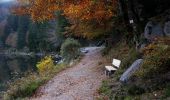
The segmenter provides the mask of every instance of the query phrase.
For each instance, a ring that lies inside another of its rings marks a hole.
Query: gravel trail
[[[79,63],[73,67],[67,69],[59,73],[51,80],[46,84],[43,86],[38,90],[36,95],[29,100],[96,100],[94,99],[98,96],[97,89],[101,86],[102,80],[106,78],[101,67],[99,67],[101,60],[102,62],[102,57],[100,51],[103,48],[95,47],[89,47],[85,49],[87,49],[90,51],[86,54],[85,55]]]

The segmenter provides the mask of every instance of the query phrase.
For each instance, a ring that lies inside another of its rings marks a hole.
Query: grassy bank
[[[113,48],[108,51],[107,52],[104,57],[111,63],[112,59],[115,58],[120,59],[122,62],[120,69],[118,69],[110,79],[104,80],[102,85],[99,90],[100,97],[97,99],[102,100],[151,100],[156,99],[163,100],[167,100],[170,96],[170,90],[169,86],[170,82],[170,76],[169,78],[170,73],[169,69],[170,63],[170,38],[162,38],[164,39],[159,39],[154,42],[143,49],[141,53],[135,52],[137,51],[133,48],[128,47],[124,42],[122,42],[118,44]],[[127,68],[138,58],[143,58],[144,62],[138,71],[134,74],[132,78],[132,82],[129,83],[125,85],[120,83],[119,80],[120,77]],[[107,62],[105,65],[108,64]]]
[[[104,56],[106,60],[105,65],[109,65],[113,62],[111,62],[113,58],[119,59],[123,62],[122,63],[120,67],[114,74],[114,75],[110,76],[112,77],[108,79],[103,81],[102,85],[99,90],[98,93],[99,91],[100,97],[97,99],[102,100],[112,100],[114,97],[117,91],[119,91],[120,86],[119,79],[121,75],[130,65],[134,61],[138,58],[140,58],[140,54],[137,52],[136,52],[135,48],[132,48],[127,45],[124,41],[123,41],[119,43],[114,46],[113,48],[109,49],[105,48],[107,49],[103,50],[103,56]]]
[[[9,83],[9,87],[8,91],[3,94],[3,100],[12,100],[21,99],[25,98],[25,99],[30,96],[32,96],[39,87],[47,82],[56,75],[56,74],[69,67],[68,65],[64,64],[58,64],[60,65],[55,65],[53,68],[53,69],[47,71],[40,74],[36,73],[29,73],[23,77],[11,83]]]
[[[83,55],[78,58],[79,59],[74,60],[72,64],[71,65],[64,63],[59,64],[55,65],[51,63],[52,59],[51,61],[47,56],[47,59],[42,59],[37,65],[39,73],[37,72],[31,73],[33,72],[28,73],[23,77],[14,81],[15,82],[8,83],[9,87],[7,91],[3,93],[2,99],[5,100],[14,100],[27,99],[35,93],[38,88],[46,83],[51,79],[58,73],[77,64],[81,59],[83,56]]]

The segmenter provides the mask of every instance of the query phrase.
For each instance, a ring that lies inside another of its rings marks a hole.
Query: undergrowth
[[[21,78],[9,83],[8,86],[9,87],[7,91],[3,93],[3,100],[23,100],[27,99],[35,93],[38,88],[46,83],[58,73],[65,69],[73,66],[79,62],[80,62],[81,58],[83,57],[81,56],[75,60],[74,61],[72,65],[69,65],[63,62],[63,63],[55,65],[53,63],[53,59],[52,61],[51,56],[47,56],[39,62],[37,63],[38,73],[36,72],[30,72],[26,74],[25,75],[25,76]]]
[[[101,93],[102,97],[96,99],[101,100],[105,100],[112,99],[112,95],[111,97],[112,93],[112,90],[110,89],[109,82],[108,80],[104,80],[102,83],[102,85],[99,89],[98,91],[100,95]]]
[[[101,87],[102,91],[100,89],[99,91],[101,99],[98,100],[142,100],[148,98],[148,100],[158,99],[161,100],[166,100],[169,96],[170,98],[170,76],[169,78],[170,72],[170,43],[170,38],[160,38],[155,41],[143,49],[141,53],[135,52],[137,51],[133,48],[128,47],[125,43],[122,42],[117,44],[116,46],[110,49],[104,49],[107,51],[104,51],[105,56],[104,57],[111,62],[106,62],[106,64],[110,63],[110,65],[113,58],[120,59],[122,62],[120,67],[113,75],[110,79],[107,79],[107,84],[103,83]],[[120,77],[125,71],[134,61],[138,59],[138,58],[142,58],[145,60],[144,61],[139,70],[132,77],[133,81],[127,84],[128,85],[122,84],[119,81]],[[119,82],[119,83],[120,84],[115,86],[115,83]],[[102,97],[107,97],[107,99],[102,99],[104,98]],[[118,89],[113,89],[118,86]]]
[[[117,46],[113,46],[115,47],[108,49],[107,47],[104,51],[103,49],[103,55],[106,59],[106,64],[113,63],[111,62],[113,58],[120,59],[122,62],[118,70],[111,76],[113,78],[104,81],[102,84],[101,88],[99,90],[100,97],[97,99],[102,100],[110,100],[114,99],[114,95],[116,94],[116,91],[121,91],[123,90],[119,90],[119,85],[121,85],[118,82],[120,77],[123,73],[136,59],[140,58],[140,53],[136,52],[135,48],[132,48],[128,46],[125,42],[121,42],[117,44],[115,45]],[[116,88],[118,89],[113,91],[114,88]],[[116,82],[117,83],[119,84],[116,84],[116,86],[114,86]]]
[[[3,97],[4,99],[5,100],[14,100],[28,97],[35,93],[35,92],[40,86],[44,84],[53,77],[57,73],[65,69],[66,67],[67,69],[67,65],[63,64],[59,64],[61,65],[54,66],[53,70],[48,70],[48,72],[44,72],[40,74],[36,73],[30,73],[24,77],[22,77],[22,78],[15,81],[9,84],[9,88],[7,92],[5,92]]]

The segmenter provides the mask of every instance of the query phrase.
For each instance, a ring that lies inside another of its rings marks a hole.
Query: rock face
[[[143,62],[143,59],[139,59],[135,61],[123,74],[120,79],[121,82],[124,83],[128,82],[130,77],[134,74],[135,71],[137,71]]]
[[[149,21],[146,26],[145,29],[144,34],[145,38],[152,41],[155,37],[162,37],[163,35],[163,29],[160,24],[157,23],[152,21]]]
[[[170,36],[170,21],[167,21],[166,23],[165,21],[164,32],[166,36]]]

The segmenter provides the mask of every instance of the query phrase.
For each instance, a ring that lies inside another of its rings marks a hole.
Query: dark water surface
[[[1,53],[0,58],[0,91],[2,91],[6,89],[6,86],[5,86],[7,82],[18,78],[23,76],[24,74],[25,73],[29,71],[36,71],[36,64],[39,59],[39,57],[21,56],[23,57],[19,56],[21,57],[12,56],[11,54],[11,56],[3,55]]]

